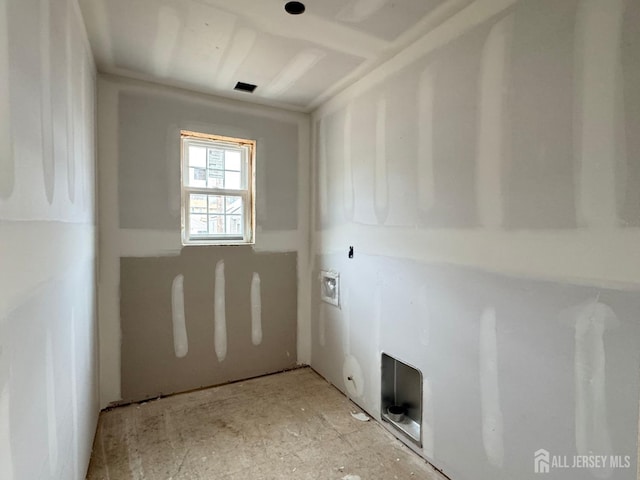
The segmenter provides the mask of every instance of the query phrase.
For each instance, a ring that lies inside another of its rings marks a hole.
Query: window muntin
[[[253,243],[253,187],[253,163],[255,142],[248,140],[206,135],[182,131],[182,236],[183,244],[229,244]]]

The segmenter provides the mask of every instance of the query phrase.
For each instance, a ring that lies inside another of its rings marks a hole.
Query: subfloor
[[[439,480],[445,478],[373,420],[362,422],[350,414],[359,410],[336,389],[308,367],[283,373],[114,409],[101,414],[87,480],[127,480],[238,479],[247,480],[270,479],[328,479],[363,480],[416,479]]]

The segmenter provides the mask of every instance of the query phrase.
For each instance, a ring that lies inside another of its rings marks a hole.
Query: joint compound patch
[[[252,342],[255,347],[261,344],[263,337],[261,315],[261,280],[258,273],[254,272],[252,277],[250,297],[251,301],[251,311],[252,333]]]
[[[225,307],[225,283],[224,260],[220,260],[216,265],[215,272],[214,299],[214,346],[217,357],[220,363],[225,360],[227,352],[226,310]]]
[[[182,358],[186,356],[188,352],[188,339],[186,327],[186,322],[184,306],[184,297],[183,288],[184,276],[181,273],[174,278],[172,285],[172,317],[173,329],[174,353],[177,358]]]

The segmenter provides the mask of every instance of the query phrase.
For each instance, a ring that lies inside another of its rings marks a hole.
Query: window
[[[232,244],[253,243],[254,209],[254,159],[255,141],[181,131],[182,167],[182,236],[183,244]]]

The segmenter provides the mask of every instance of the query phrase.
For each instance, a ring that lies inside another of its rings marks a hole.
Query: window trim
[[[181,201],[181,240],[183,246],[206,245],[255,245],[255,169],[256,141],[225,136],[201,133],[185,130],[180,130],[180,179]],[[212,142],[225,147],[231,147],[239,150],[246,149],[246,165],[247,171],[246,176],[247,186],[246,190],[201,187],[191,187],[186,185],[185,180],[185,163],[187,159],[186,149],[188,145],[199,144],[210,146]],[[241,236],[231,234],[227,235],[206,236],[190,234],[189,225],[190,218],[189,205],[189,194],[201,194],[243,197],[243,212],[244,222],[243,235]]]

